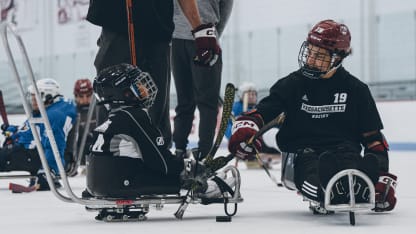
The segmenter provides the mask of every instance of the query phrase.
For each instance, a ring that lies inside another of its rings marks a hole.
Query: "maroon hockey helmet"
[[[74,87],[73,94],[76,96],[81,94],[85,94],[90,95],[93,93],[93,87],[91,81],[88,79],[79,79],[75,82]]]
[[[309,32],[307,38],[307,42],[311,43],[311,44],[319,47],[324,48],[332,52],[337,54],[342,57],[346,57],[350,53],[351,49],[350,47],[351,37],[350,31],[346,25],[336,22],[332,20],[323,20],[316,24]]]
[[[312,79],[329,78],[325,75],[339,67],[340,67],[344,58],[348,56],[351,52],[350,44],[351,40],[351,35],[347,26],[332,20],[324,20],[316,24],[309,32],[305,42],[301,46],[298,57],[298,61],[302,74],[307,77]]]

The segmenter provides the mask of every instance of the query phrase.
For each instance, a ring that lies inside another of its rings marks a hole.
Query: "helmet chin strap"
[[[323,74],[319,77],[323,79],[328,79],[332,77],[332,76],[335,72],[341,65],[341,63],[338,64],[338,65],[330,69],[324,74]]]

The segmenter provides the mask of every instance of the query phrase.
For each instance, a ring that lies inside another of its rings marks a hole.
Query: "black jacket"
[[[160,174],[167,175],[172,175],[176,176],[180,174],[183,169],[184,165],[182,160],[176,157],[169,151],[168,146],[165,142],[163,137],[158,128],[152,123],[147,111],[137,107],[124,107],[114,108],[110,111],[108,120],[95,129],[92,143],[91,151],[94,155],[99,156],[128,157],[140,159],[148,168]]]
[[[298,71],[292,73],[276,82],[270,90],[270,94],[259,103],[257,107],[258,112],[262,115],[266,123],[278,116],[281,112],[285,112],[286,118],[277,135],[277,141],[281,151],[294,152],[305,147],[325,147],[338,144],[346,141],[355,143],[359,148],[361,142],[363,133],[382,129],[383,125],[372,96],[368,86],[349,73],[341,66],[331,79],[321,79],[315,80],[305,77]]]
[[[172,37],[172,33],[174,29],[173,16],[173,0],[133,0],[133,20],[136,38],[140,38],[141,40],[162,41],[170,41]],[[97,25],[112,31],[125,34],[127,38],[128,27],[127,20],[126,0],[90,0],[90,3],[87,16],[87,20],[93,24]]]

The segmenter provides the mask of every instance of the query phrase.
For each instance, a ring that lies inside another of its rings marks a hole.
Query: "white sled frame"
[[[141,206],[145,207],[149,205],[156,205],[156,207],[163,207],[164,204],[180,204],[187,198],[178,194],[177,196],[156,196],[147,200],[145,196],[130,200],[123,199],[117,200],[90,198],[81,198],[74,194],[70,186],[59,152],[47,114],[36,84],[35,78],[22,38],[6,22],[0,23],[0,32],[12,72],[18,87],[19,92],[22,99],[23,106],[31,129],[36,129],[35,124],[39,123],[45,125],[45,131],[50,142],[53,153],[55,158],[66,195],[57,190],[53,181],[50,168],[49,168],[38,131],[32,131],[41,162],[47,178],[47,181],[53,194],[62,201],[72,203],[77,203],[85,206],[90,209],[111,208],[122,208],[126,206]],[[29,102],[25,97],[25,92],[23,86],[8,39],[8,33],[11,33],[15,38],[18,46],[22,55],[23,64],[28,73],[29,81],[33,86],[35,91],[35,96],[40,112],[40,117],[33,117],[31,113],[32,108]],[[228,166],[224,171],[231,171],[236,180],[236,186],[233,198],[227,198],[228,203],[239,203],[243,201],[240,192],[240,187],[241,179],[238,170],[232,166]],[[198,197],[192,197],[191,203],[198,204],[202,202]]]
[[[346,169],[339,172],[332,177],[329,181],[325,189],[324,201],[323,204],[313,200],[303,197],[305,201],[309,201],[311,210],[315,210],[317,208],[323,208],[323,214],[328,214],[332,212],[349,212],[350,225],[355,225],[355,211],[362,210],[370,210],[375,208],[375,188],[370,178],[366,174],[359,170],[355,169]],[[355,196],[350,196],[349,203],[341,204],[331,204],[331,192],[336,182],[344,176],[348,176],[348,186],[349,194],[355,194],[354,185],[354,177],[357,177],[363,179],[367,186],[369,190],[369,202],[360,203],[356,203]]]
[[[370,178],[365,174],[359,170],[353,169],[347,169],[342,171],[341,171],[336,174],[332,177],[328,183],[325,191],[324,208],[330,211],[347,211],[349,212],[359,210],[367,210],[375,208],[375,188]],[[330,192],[337,181],[344,176],[348,176],[349,188],[349,194],[355,194],[354,187],[354,176],[361,178],[365,181],[369,189],[369,203],[355,203],[355,196],[350,196],[349,204],[330,204],[330,196],[331,196]]]

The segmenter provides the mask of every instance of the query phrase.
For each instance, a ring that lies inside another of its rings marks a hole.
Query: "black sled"
[[[124,157],[110,157],[89,155],[86,162],[87,168],[87,190],[83,194],[83,199],[93,202],[108,201],[114,201],[116,204],[108,205],[86,205],[87,211],[98,211],[96,219],[108,222],[127,221],[142,221],[147,219],[146,216],[152,206],[159,210],[163,208],[165,204],[183,204],[184,202],[194,204],[224,204],[225,213],[228,217],[235,215],[237,210],[237,204],[243,201],[240,192],[240,176],[238,171],[234,166],[229,166],[224,169],[224,173],[235,178],[236,182],[235,188],[232,192],[224,190],[222,197],[210,198],[206,198],[202,197],[198,194],[191,193],[191,196],[186,196],[185,191],[181,190],[180,181],[179,177],[170,177],[159,175],[143,166],[139,159]],[[233,211],[229,213],[228,206],[230,203],[235,205]],[[179,220],[183,217],[177,217]]]

